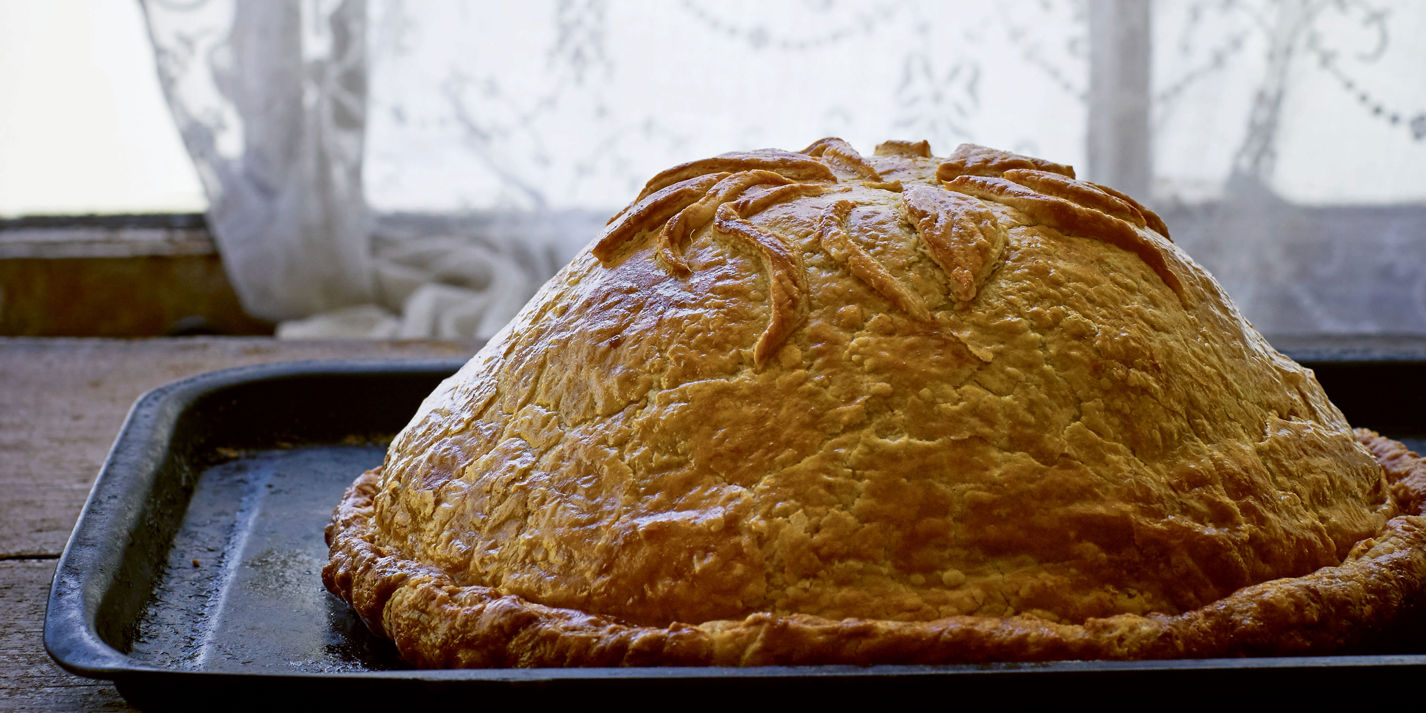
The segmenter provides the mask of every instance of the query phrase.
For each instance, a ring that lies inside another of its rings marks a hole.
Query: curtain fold
[[[292,319],[373,299],[369,217],[362,178],[366,104],[366,3],[362,0],[346,0],[317,15],[310,3],[265,2],[145,3],[162,85],[184,141],[198,169],[209,203],[209,223],[232,281],[245,307],[254,315],[271,320]]]

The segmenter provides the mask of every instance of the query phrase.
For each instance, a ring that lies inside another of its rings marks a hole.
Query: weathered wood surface
[[[109,711],[130,710],[112,685],[71,675],[58,668],[43,650],[42,631],[47,595],[55,565],[54,558],[40,559],[16,559],[0,561],[0,711]]]
[[[54,567],[94,479],[132,403],[147,390],[178,379],[213,370],[253,364],[314,359],[382,359],[460,357],[473,353],[473,343],[334,341],[288,342],[265,338],[214,338],[121,340],[0,338],[0,501],[0,711],[104,711],[128,709],[111,684],[72,676],[57,667],[44,652],[41,635],[45,604]]]

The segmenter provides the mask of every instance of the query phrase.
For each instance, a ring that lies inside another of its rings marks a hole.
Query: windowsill
[[[160,215],[47,216],[0,220],[0,336],[151,337],[155,336],[272,334],[273,325],[247,315],[237,299],[201,213]]]
[[[0,259],[112,258],[152,256],[203,255],[217,254],[203,214],[184,214],[37,216],[0,219]]]

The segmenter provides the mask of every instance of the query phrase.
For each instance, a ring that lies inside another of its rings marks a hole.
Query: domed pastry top
[[[665,170],[456,375],[435,391],[392,445],[382,467],[359,478],[334,516],[325,582],[416,663],[436,666],[940,662],[1018,659],[1211,655],[1333,647],[1369,630],[1426,581],[1418,461],[1390,441],[1352,431],[1309,373],[1272,349],[1238,313],[1216,282],[1171,242],[1161,219],[1128,196],[1075,178],[1071,167],[967,144],[938,160],[925,143],[886,142],[868,159],[839,139],[824,139],[800,152],[747,151]],[[1242,632],[1244,616],[1287,632]],[[1328,613],[1340,623],[1298,632]]]

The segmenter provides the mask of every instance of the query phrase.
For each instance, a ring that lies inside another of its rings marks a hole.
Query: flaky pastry
[[[1133,199],[1052,162],[966,144],[938,159],[924,142],[887,142],[866,158],[840,139],[822,139],[801,152],[754,150],[688,163],[663,172],[502,331],[427,399],[377,468],[358,477],[333,515],[324,583],[413,663],[429,667],[934,663],[1226,656],[1338,651],[1387,626],[1426,592],[1426,468],[1415,454],[1371,432],[1353,432],[1309,371],[1275,351],[1242,317],[1217,283],[1170,240],[1162,219]]]

